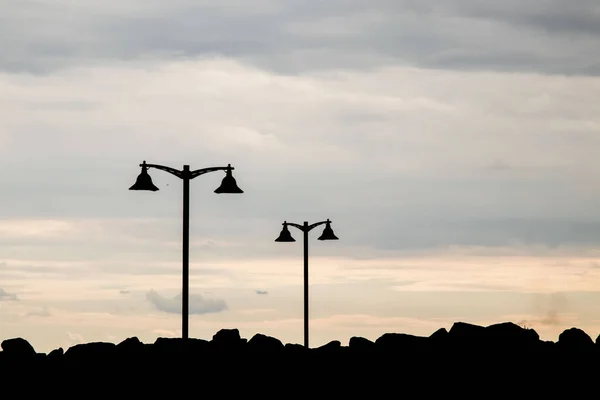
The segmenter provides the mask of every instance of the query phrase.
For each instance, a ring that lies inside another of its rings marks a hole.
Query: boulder
[[[109,358],[113,356],[115,352],[116,346],[114,343],[102,342],[90,342],[92,343],[78,344],[71,347],[63,354],[67,359],[76,359],[80,360],[91,361]]]
[[[266,352],[281,351],[284,349],[284,345],[279,339],[258,333],[248,341],[248,348],[254,351]]]
[[[351,337],[349,341],[349,348],[353,350],[365,351],[372,350],[373,350],[375,346],[375,342],[372,341],[368,339],[362,337],[358,337],[354,336],[356,337]]]
[[[380,352],[412,352],[421,351],[425,349],[427,345],[427,338],[418,336],[400,333],[385,333],[374,342]]]
[[[16,356],[20,357],[29,356],[35,356],[36,352],[32,345],[26,340],[22,338],[15,338],[11,339],[7,339],[3,341],[0,346],[4,352],[5,356]]]
[[[59,359],[64,355],[64,351],[62,347],[60,347],[58,348],[53,350],[48,354],[48,358],[51,360],[54,360]]]
[[[338,340],[333,340],[321,346],[311,349],[314,352],[320,354],[325,354],[329,355],[330,354],[339,352],[341,348],[341,342]]]
[[[491,348],[504,351],[522,351],[530,349],[538,349],[540,344],[539,336],[535,330],[523,328],[511,322],[503,322],[505,323],[494,324],[486,327],[486,339]]]
[[[582,330],[578,328],[573,327],[562,332],[559,336],[557,344],[559,348],[567,350],[580,351],[589,351],[594,349],[594,343],[590,336]]]

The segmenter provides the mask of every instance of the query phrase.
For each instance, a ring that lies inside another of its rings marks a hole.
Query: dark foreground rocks
[[[179,388],[197,385],[212,387],[218,382],[228,382],[220,390],[239,390],[241,382],[267,390],[287,384],[289,393],[308,387],[335,387],[338,395],[347,395],[361,387],[414,390],[419,387],[429,393],[451,384],[458,388],[485,385],[499,390],[507,385],[538,385],[538,391],[569,382],[595,382],[600,372],[600,344],[578,328],[564,330],[557,342],[541,341],[534,329],[524,329],[512,323],[503,323],[484,327],[457,321],[449,331],[443,328],[426,337],[397,333],[386,333],[374,341],[359,337],[352,337],[346,346],[335,340],[321,347],[308,349],[296,344],[285,344],[276,338],[258,334],[249,339],[241,338],[238,329],[224,329],[216,333],[212,340],[167,338],[159,338],[152,344],[141,343],[135,336],[117,344],[100,342],[75,345],[64,351],[61,347],[47,354],[38,354],[26,340],[19,338],[3,340],[0,355],[0,378],[10,376],[34,378],[38,383],[55,378],[81,382],[94,382],[98,390],[109,387],[134,387],[147,392],[162,385],[177,384]]]

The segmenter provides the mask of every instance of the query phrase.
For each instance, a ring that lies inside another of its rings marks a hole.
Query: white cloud
[[[52,315],[51,311],[47,308],[46,307],[42,307],[42,308],[28,312],[25,317],[41,317],[43,318],[52,316]]]
[[[0,301],[17,301],[18,299],[17,295],[13,293],[10,293],[6,291],[2,288],[0,288]]]
[[[28,239],[39,237],[54,237],[59,236],[59,237],[69,230],[69,224],[65,221],[48,220],[40,221],[20,220],[18,221],[4,220],[0,226],[0,236],[9,239],[21,238]]]
[[[226,302],[222,299],[206,298],[200,295],[194,294],[189,296],[189,314],[202,314],[222,312],[228,309]],[[162,296],[154,290],[150,290],[146,295],[147,300],[153,304],[158,310],[169,313],[181,314],[182,296],[180,294],[172,298],[166,298]]]
[[[152,333],[157,335],[157,337],[165,337],[170,338],[181,337],[181,333],[180,331],[176,331],[160,329],[156,329],[152,331]]]
[[[150,171],[161,191],[155,194],[129,192],[125,189],[135,180],[141,159],[175,166],[193,161],[192,168],[232,162],[245,195],[233,198],[209,193],[222,179],[217,173],[193,182],[193,210],[192,231],[212,239],[210,253],[226,254],[227,250],[216,246],[238,234],[237,242],[243,242],[283,219],[331,216],[349,246],[395,240],[391,246],[432,246],[460,241],[459,245],[508,243],[511,234],[530,242],[566,241],[575,235],[560,230],[560,224],[593,218],[600,192],[593,183],[593,171],[600,167],[595,152],[599,111],[593,99],[599,95],[598,79],[528,74],[474,73],[394,67],[358,72],[339,71],[300,76],[277,75],[224,57],[174,62],[131,63],[65,70],[52,75],[16,77],[5,73],[0,101],[7,110],[5,135],[12,140],[2,161],[17,173],[0,178],[14,189],[0,201],[1,209],[14,216],[41,213],[52,216],[35,221],[7,221],[3,230],[13,241],[63,233],[67,239],[99,243],[109,238],[124,249],[136,243],[148,249],[145,232],[163,236],[177,250],[180,231],[180,181],[159,171]],[[525,218],[520,227],[511,221],[504,232],[488,234],[495,221],[508,217]],[[600,228],[590,236],[583,225],[575,228],[579,240],[600,240]],[[560,219],[552,229],[536,228],[528,219]],[[500,174],[486,167],[498,159],[513,167]],[[85,108],[48,109],[42,102],[57,107],[74,103],[87,103]],[[468,225],[470,220],[491,219],[489,226]],[[30,154],[26,165],[11,155]],[[97,154],[111,154],[111,162],[103,162]],[[117,217],[127,217],[140,223],[120,222]],[[446,220],[459,221],[457,226],[442,226]],[[534,234],[522,233],[526,226],[533,226]],[[41,138],[36,134],[42,129],[51,133]],[[260,245],[247,243],[247,251]],[[79,219],[67,222],[61,215]],[[41,145],[31,148],[32,139]]]
[[[77,333],[67,332],[67,337],[72,346],[73,345],[85,343],[85,341],[82,335]]]

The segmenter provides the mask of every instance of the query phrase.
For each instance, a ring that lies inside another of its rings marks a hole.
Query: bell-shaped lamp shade
[[[239,188],[235,179],[232,175],[231,165],[229,164],[226,171],[226,175],[223,179],[221,184],[214,192],[218,194],[234,194],[243,193],[243,191]]]
[[[295,242],[295,239],[292,237],[290,232],[287,226],[287,223],[284,222],[282,231],[277,239],[275,239],[275,242]]]
[[[147,167],[145,165],[145,160],[142,166],[142,170],[140,174],[137,178],[135,183],[128,190],[140,190],[153,191],[157,191],[160,189],[154,185],[150,176],[147,171]]]
[[[334,233],[330,225],[330,221],[328,219],[326,225],[321,236],[317,239],[320,240],[339,240],[337,236]]]

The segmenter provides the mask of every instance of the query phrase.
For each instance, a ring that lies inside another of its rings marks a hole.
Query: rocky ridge
[[[345,347],[337,339],[317,348],[306,349],[303,345],[282,342],[278,339],[258,333],[248,340],[241,337],[238,329],[221,329],[209,340],[197,339],[159,338],[152,344],[143,343],[134,336],[117,344],[104,342],[79,344],[66,349],[58,348],[47,354],[39,353],[23,338],[6,339],[1,343],[0,370],[4,372],[27,370],[28,374],[43,376],[74,374],[80,377],[93,376],[92,372],[117,376],[128,376],[134,373],[152,374],[160,369],[162,379],[174,378],[188,374],[208,380],[222,379],[224,374],[231,377],[260,377],[269,376],[273,379],[291,379],[295,371],[312,376],[317,381],[325,377],[342,376],[356,383],[382,379],[387,375],[392,383],[400,377],[407,382],[425,376],[431,379],[446,379],[466,376],[483,380],[499,376],[510,376],[513,381],[529,379],[536,374],[542,374],[548,380],[590,374],[596,376],[600,366],[600,336],[594,340],[582,330],[574,327],[561,332],[557,342],[541,340],[535,329],[527,329],[510,322],[481,326],[456,321],[449,331],[443,327],[429,336],[418,336],[400,333],[386,333],[374,341],[353,336]]]

